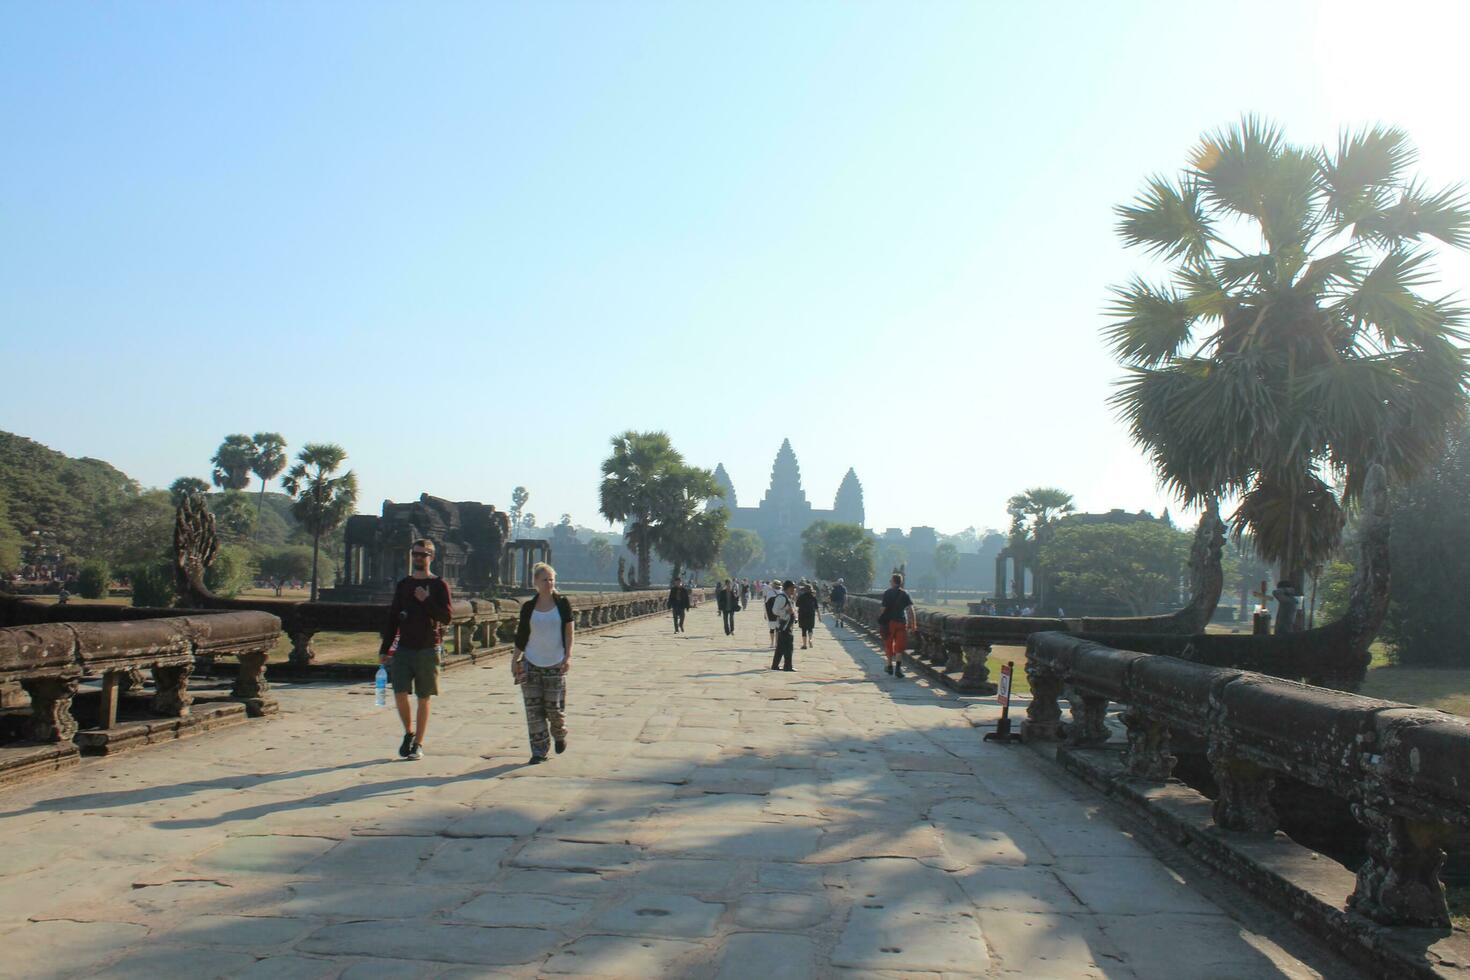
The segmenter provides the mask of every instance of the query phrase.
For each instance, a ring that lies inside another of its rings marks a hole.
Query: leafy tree
[[[312,536],[311,602],[317,600],[319,588],[319,566],[321,536],[339,528],[354,511],[358,490],[356,476],[351,470],[337,476],[338,470],[347,458],[346,450],[335,444],[308,444],[297,454],[297,461],[282,479],[282,486],[293,499],[292,512],[298,521]]]
[[[109,509],[103,518],[102,543],[97,553],[118,567],[146,561],[159,561],[168,555],[172,546],[175,510],[169,492],[158,490],[149,490],[123,500]]]
[[[7,498],[11,526],[23,539],[43,545],[46,551],[79,558],[106,557],[108,545],[105,524],[111,514],[141,492],[138,484],[109,464],[96,459],[72,459],[31,440],[6,432],[0,432],[0,481]]]
[[[81,597],[91,599],[102,599],[108,596],[111,576],[108,564],[100,559],[91,559],[82,563],[78,572],[77,591]]]
[[[311,580],[313,553],[311,548],[296,546],[286,546],[265,550],[258,557],[259,574],[264,578],[276,584],[278,592],[280,583],[299,580],[304,581]]]
[[[557,526],[568,529],[575,528],[570,513],[563,513],[560,518]]]
[[[1393,571],[1393,594],[1386,625],[1397,663],[1420,666],[1470,666],[1470,604],[1465,603],[1465,583],[1470,580],[1470,426],[1462,425],[1454,432],[1440,461],[1420,478],[1393,492],[1390,554]]]
[[[23,540],[10,522],[8,502],[3,492],[0,490],[0,573],[11,573],[20,568],[23,563]]]
[[[529,491],[523,486],[518,486],[513,489],[512,496],[511,523],[512,537],[519,536],[522,526],[524,508],[529,499]]]
[[[611,438],[612,454],[600,465],[603,478],[599,490],[599,511],[610,522],[623,522],[625,539],[637,556],[637,585],[645,588],[649,585],[652,552],[671,497],[670,484],[678,480],[685,467],[682,455],[674,449],[667,434],[662,432],[638,432],[629,430]]]
[[[598,573],[599,579],[603,579],[612,568],[615,561],[614,550],[605,538],[595,537],[588,544],[587,550],[589,559]]]
[[[252,583],[255,575],[255,563],[250,551],[238,545],[222,545],[205,573],[205,584],[214,594],[228,598],[233,597]]]
[[[522,533],[530,532],[533,533],[537,530],[537,522],[535,514],[528,512],[523,515],[522,529]]]
[[[173,606],[176,601],[175,573],[171,562],[138,562],[126,568],[126,575],[132,586],[132,605],[136,607],[165,608]]]
[[[1037,541],[1041,531],[1058,518],[1074,511],[1074,501],[1072,495],[1056,487],[1034,487],[1011,497],[1007,504],[1007,511],[1012,520],[1011,529],[1012,538]]]
[[[170,484],[168,490],[172,506],[176,508],[181,505],[188,496],[197,493],[207,493],[210,488],[210,484],[203,480],[193,477],[184,476],[178,478]]]
[[[861,525],[818,521],[802,532],[802,556],[813,568],[818,579],[830,582],[842,577],[851,592],[864,592],[872,585],[875,573],[873,539]]]
[[[934,557],[935,570],[943,588],[947,589],[949,580],[959,566],[959,551],[955,544],[948,542],[943,542],[937,546]]]
[[[1135,616],[1152,612],[1163,604],[1177,599],[1192,541],[1191,535],[1159,523],[1142,521],[1124,524],[1085,524],[1065,523],[1055,527],[1041,547],[1041,563],[1056,580],[1057,599],[1066,602],[1082,602],[1104,598],[1125,604]]]
[[[764,549],[762,541],[758,534],[748,529],[731,529],[721,550],[721,557],[725,566],[737,577],[749,566],[762,560],[764,556]]]
[[[256,447],[250,436],[236,433],[226,436],[211,459],[213,466],[212,479],[215,486],[229,490],[241,490],[249,484],[252,466],[256,455]]]
[[[250,507],[244,492],[236,490],[230,490],[207,498],[211,511],[214,515],[222,538],[229,542],[243,542],[250,537],[257,524],[259,509]]]
[[[1460,249],[1470,243],[1470,212],[1458,187],[1433,193],[1407,173],[1415,155],[1403,131],[1379,126],[1341,135],[1336,148],[1295,146],[1269,123],[1247,116],[1240,123],[1204,137],[1179,179],[1153,178],[1132,205],[1118,208],[1123,242],[1174,264],[1173,283],[1160,285],[1137,279],[1117,289],[1105,338],[1128,371],[1113,399],[1136,442],[1150,454],[1164,483],[1190,505],[1237,493],[1241,502],[1231,522],[1237,534],[1250,534],[1260,555],[1282,569],[1282,578],[1301,586],[1305,570],[1330,558],[1343,526],[1343,504],[1357,499],[1370,464],[1380,460],[1395,483],[1415,478],[1438,458],[1447,428],[1462,416],[1467,366],[1457,342],[1467,310],[1446,299],[1421,294],[1431,283],[1429,237]],[[1342,500],[1330,483],[1342,482]]]
[[[1317,605],[1315,613],[1318,623],[1332,622],[1342,617],[1347,610],[1352,576],[1354,572],[1354,564],[1344,561],[1335,561],[1329,563],[1315,578]]]
[[[697,570],[707,568],[717,562],[728,531],[727,526],[729,511],[723,507],[704,511],[702,504],[711,497],[717,495],[718,490],[709,471],[685,466],[675,486],[665,487],[672,499],[667,502],[655,541],[655,548],[660,556],[671,564],[673,575],[679,576],[686,567]]]
[[[252,441],[254,450],[249,469],[261,482],[256,512],[256,523],[258,526],[264,505],[267,483],[281,474],[286,467],[288,461],[285,437],[278,433],[265,432],[253,434]]]

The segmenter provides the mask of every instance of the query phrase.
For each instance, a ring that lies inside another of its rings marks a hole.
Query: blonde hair
[[[556,575],[556,570],[549,563],[543,562],[538,562],[531,568],[531,577],[533,583],[544,572],[548,573],[554,578]]]

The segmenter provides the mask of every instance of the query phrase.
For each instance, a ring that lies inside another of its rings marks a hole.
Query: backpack
[[[773,595],[765,600],[764,606],[767,620],[772,620],[776,618],[773,606],[776,596]]]

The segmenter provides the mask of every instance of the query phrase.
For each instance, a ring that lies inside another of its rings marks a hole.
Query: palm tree
[[[318,599],[318,568],[321,537],[341,525],[354,510],[358,491],[355,473],[349,471],[339,476],[334,474],[347,458],[345,450],[336,444],[306,444],[297,456],[297,462],[282,479],[282,486],[293,499],[292,514],[313,535],[311,602]]]
[[[1300,591],[1305,569],[1327,559],[1342,533],[1343,505],[1357,499],[1371,464],[1381,461],[1392,479],[1407,481],[1436,459],[1449,426],[1463,414],[1467,364],[1458,346],[1467,310],[1448,298],[1427,298],[1419,291],[1431,283],[1427,237],[1461,249],[1470,243],[1470,210],[1459,186],[1433,193],[1406,173],[1415,156],[1403,131],[1380,126],[1342,135],[1335,149],[1289,145],[1276,127],[1251,116],[1203,139],[1179,179],[1153,178],[1133,204],[1117,209],[1122,240],[1174,265],[1172,284],[1156,285],[1137,278],[1115,291],[1106,339],[1128,370],[1113,399],[1134,440],[1150,454],[1164,484],[1189,504],[1239,494],[1239,508],[1230,523]]]
[[[226,436],[218,448],[211,461],[214,466],[212,477],[214,485],[226,490],[240,490],[249,484],[252,464],[256,453],[256,447],[250,436],[236,433]]]
[[[689,466],[679,466],[665,484],[660,519],[654,545],[660,556],[673,566],[673,576],[679,576],[685,568],[698,570],[709,567],[717,561],[728,532],[729,510],[723,507],[707,510],[703,507],[707,500],[719,496],[720,488],[711,471]]]
[[[624,522],[626,542],[638,557],[637,584],[642,589],[648,587],[651,571],[651,552],[657,540],[658,523],[665,514],[673,484],[685,467],[682,456],[673,447],[667,434],[662,432],[637,432],[629,430],[611,438],[613,452],[602,464],[603,481],[600,486],[600,513],[610,522]]]
[[[252,439],[255,451],[250,464],[251,471],[261,482],[257,508],[257,531],[262,511],[267,482],[278,476],[286,467],[288,460],[285,450],[286,442],[283,436],[277,432],[255,433]]]
[[[1055,487],[1035,487],[1013,496],[1008,501],[1007,510],[1013,520],[1010,530],[1012,547],[1024,550],[1029,553],[1038,607],[1044,604],[1046,596],[1046,574],[1040,563],[1041,550],[1050,535],[1050,527],[1057,519],[1074,511],[1074,499],[1070,493]],[[1018,595],[1024,595],[1024,568],[1017,574],[1020,582]]]
[[[178,478],[170,484],[168,490],[172,504],[176,508],[182,504],[186,498],[196,493],[208,493],[210,484],[198,478],[185,476]]]

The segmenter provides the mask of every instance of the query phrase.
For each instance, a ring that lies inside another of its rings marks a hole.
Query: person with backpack
[[[830,602],[834,618],[834,625],[838,622],[843,614],[847,592],[843,579],[839,577],[830,592]]]
[[[911,597],[903,588],[903,575],[896,572],[891,577],[890,588],[884,592],[881,600],[882,606],[878,621],[884,637],[884,650],[886,658],[885,672],[902,679],[902,657],[907,647],[907,634],[917,626],[915,609]]]
[[[770,582],[763,582],[761,586],[762,595],[769,633],[769,641],[768,648],[774,649],[776,642],[776,633],[777,629],[776,618],[773,608],[774,599],[781,593]]]
[[[775,617],[775,643],[771,670],[782,669],[789,672],[794,670],[793,661],[794,640],[793,633],[796,612],[795,599],[796,587],[794,581],[786,580],[782,585],[782,591],[776,593],[770,601],[769,609]],[[784,659],[784,667],[780,666]]]
[[[802,637],[802,649],[809,649],[812,644],[812,637],[817,617],[819,601],[816,593],[812,585],[804,582],[801,587],[796,599],[796,607],[798,623]]]
[[[532,755],[528,764],[534,765],[546,762],[554,743],[555,753],[562,754],[568,745],[565,715],[565,676],[569,668],[574,637],[574,617],[569,600],[555,590],[556,572],[549,564],[542,562],[533,566],[532,576],[537,595],[521,605],[512,664],[514,681],[522,690]]]

